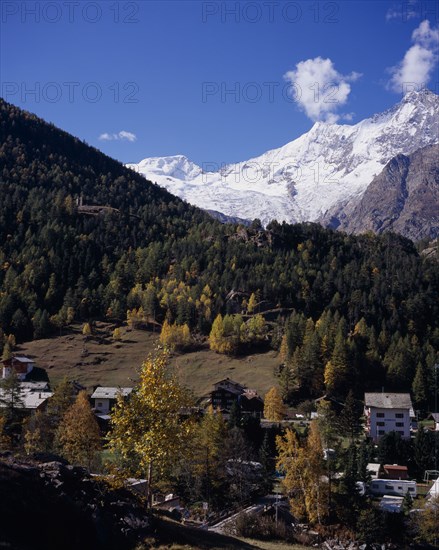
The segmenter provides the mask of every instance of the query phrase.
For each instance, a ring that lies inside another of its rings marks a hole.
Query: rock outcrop
[[[92,477],[85,469],[71,466],[60,461],[43,462],[5,456],[0,458],[0,547],[22,550],[122,550],[135,547],[148,533],[149,521],[144,504],[126,489],[112,489],[103,481]]]

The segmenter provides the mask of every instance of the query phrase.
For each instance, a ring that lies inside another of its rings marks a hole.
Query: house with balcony
[[[366,430],[369,437],[376,441],[381,437],[390,432],[394,431],[400,434],[403,439],[410,439],[411,419],[413,415],[413,411],[410,394],[406,393],[382,393],[365,393],[365,402],[364,413],[366,420]]]
[[[254,416],[261,416],[264,408],[264,404],[262,399],[255,390],[247,388],[239,383],[234,381],[229,378],[226,378],[214,384],[214,389],[211,393],[211,403],[214,409],[218,409],[227,414],[229,413],[233,403],[237,403],[242,413],[246,414],[250,414]]]

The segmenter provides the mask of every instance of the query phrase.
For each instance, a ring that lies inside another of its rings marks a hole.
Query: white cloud
[[[287,72],[284,77],[293,87],[292,94],[295,101],[312,121],[323,120],[329,122],[335,122],[341,117],[335,112],[347,102],[351,89],[349,82],[357,80],[362,74],[353,71],[350,75],[342,75],[335,69],[333,61],[319,57],[297,63],[295,70]]]
[[[438,48],[439,42],[439,28],[431,28],[428,20],[424,20],[424,21],[420,23],[419,27],[414,30],[412,34],[412,40],[417,43],[426,48]]]
[[[121,131],[117,133],[115,133],[109,134],[111,133],[103,133],[97,138],[101,141],[125,140],[132,142],[136,141],[137,137],[135,134],[124,130]]]
[[[410,0],[396,4],[389,8],[386,14],[386,20],[388,21],[398,19],[403,21],[407,21],[416,18],[420,16],[420,9],[418,0]]]
[[[410,90],[419,89],[427,85],[431,78],[432,73],[438,61],[439,43],[439,28],[431,28],[428,19],[421,22],[419,26],[412,32],[412,40],[413,44],[406,53],[402,61],[396,66],[388,69],[392,76],[388,84],[388,88],[398,93],[403,93]]]

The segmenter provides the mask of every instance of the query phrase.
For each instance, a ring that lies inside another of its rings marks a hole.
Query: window
[[[396,422],[396,427],[404,427],[404,423],[402,422]]]
[[[378,430],[378,435],[380,435],[380,436],[385,434],[385,430]]]
[[[97,402],[96,406],[98,407],[102,407],[103,405],[103,403],[101,402]]]
[[[393,486],[389,484],[386,484],[385,487],[385,489],[389,490],[393,490]]]
[[[404,414],[402,413],[396,413],[395,416],[397,418],[404,418]]]
[[[377,426],[384,426],[385,424],[385,422],[380,421],[382,422],[377,422]]]
[[[412,487],[409,487],[408,490],[409,492],[413,492],[416,490]]]
[[[376,414],[377,418],[384,418],[385,414],[384,416],[384,413],[378,413]]]

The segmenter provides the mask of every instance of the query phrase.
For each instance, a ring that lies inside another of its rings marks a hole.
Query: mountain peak
[[[251,160],[228,165],[226,169],[204,173],[201,168],[182,155],[161,158],[145,159],[133,167],[144,175],[190,203],[205,209],[220,212],[227,216],[248,219],[259,218],[265,226],[272,220],[289,222],[318,221],[329,211],[361,197],[375,176],[379,174],[390,160],[398,154],[408,155],[421,148],[439,142],[438,128],[439,96],[428,90],[410,92],[398,103],[388,110],[354,124],[340,124],[317,121],[308,132],[280,148],[269,151]]]

